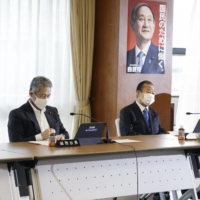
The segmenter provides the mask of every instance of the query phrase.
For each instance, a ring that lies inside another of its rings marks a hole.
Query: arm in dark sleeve
[[[56,123],[59,123],[59,133],[57,134],[61,134],[65,135],[65,139],[69,139],[69,135],[64,126],[63,125],[63,124],[60,119],[58,112],[58,111],[55,107],[58,122]]]
[[[158,127],[159,125],[158,130],[159,130],[157,134],[166,134],[166,131],[162,128],[161,124],[158,113],[155,111],[154,112],[157,117],[156,116],[158,123]]]
[[[121,135],[124,136],[132,135],[136,135],[136,133],[133,129],[132,120],[131,121],[132,117],[131,114],[126,109],[122,109],[120,112],[120,127]]]
[[[161,127],[161,123],[159,123],[159,134],[166,134],[166,131]]]
[[[69,135],[65,128],[64,127],[60,119],[60,134],[61,134],[65,135],[65,139],[69,139]]]
[[[15,110],[14,110],[10,112],[8,122],[8,130],[9,138],[10,142],[16,142],[31,141],[35,141],[35,136],[31,136],[27,137],[25,133],[25,129],[23,123],[22,116]]]

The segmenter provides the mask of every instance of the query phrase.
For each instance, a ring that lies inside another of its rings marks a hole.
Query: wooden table
[[[78,156],[92,154],[96,155],[97,154],[117,153],[122,152],[131,152],[132,148],[128,146],[124,146],[116,143],[112,144],[104,144],[94,145],[75,147],[71,147],[67,148],[65,147],[61,148],[51,147],[40,145],[31,144],[27,142],[18,142],[16,143],[0,143],[1,147],[0,150],[3,151],[12,152],[20,154],[24,156],[27,155],[27,160],[29,157],[29,155],[33,155],[37,159],[45,159],[55,157]],[[133,145],[136,151],[164,150],[179,149],[189,149],[200,148],[200,140],[185,140],[181,141],[177,139],[177,137],[167,134],[155,135],[136,136],[132,136],[114,137],[111,139],[128,139],[142,141],[140,142],[124,143],[124,145]],[[5,158],[2,160],[12,161],[12,157],[11,160]],[[1,163],[1,158],[0,161]]]
[[[141,142],[124,143],[123,145],[117,143],[64,148],[57,148],[31,144],[27,143],[0,144],[2,149],[21,153],[25,152],[29,155],[34,155],[34,159],[38,159],[38,163],[36,167],[32,172],[36,200],[57,199],[61,200],[74,199],[95,199],[133,195],[138,193],[140,194],[185,189],[195,189],[194,182],[194,178],[185,155],[183,149],[200,148],[200,141],[178,141],[177,137],[169,135],[148,135],[144,136],[120,137],[123,139],[131,139],[141,141]],[[136,161],[135,153],[133,149],[135,149],[137,154],[137,159]],[[137,177],[139,181],[137,184]]]
[[[14,150],[10,150],[10,149],[5,150],[2,146],[5,145],[7,146],[7,144],[1,144],[0,153],[0,186],[1,190],[0,195],[0,199],[7,200],[16,199],[20,199],[19,195],[19,191],[16,185],[15,186],[14,173],[13,175],[12,170],[10,171],[8,171],[7,163],[10,162],[30,160],[33,159],[33,156],[26,154],[28,153],[22,152],[18,153]]]

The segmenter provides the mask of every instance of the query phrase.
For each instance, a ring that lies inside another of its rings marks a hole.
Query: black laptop
[[[101,139],[104,129],[106,125],[106,123],[102,122],[95,122],[91,123],[83,123],[80,125],[75,137],[75,139],[79,139],[79,141],[80,145],[84,145],[93,144],[101,143]]]

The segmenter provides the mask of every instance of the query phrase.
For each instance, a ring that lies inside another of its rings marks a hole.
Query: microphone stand
[[[115,141],[114,141],[110,138],[109,137],[110,133],[109,132],[109,130],[106,122],[106,130],[107,128],[106,133],[106,138],[105,139],[101,139],[102,143],[115,143]],[[89,118],[98,122],[102,122],[92,117],[88,116],[84,114],[74,113],[70,113],[70,115],[81,115],[85,117]]]

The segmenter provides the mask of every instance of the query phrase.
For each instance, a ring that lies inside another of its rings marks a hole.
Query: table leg
[[[173,200],[178,200],[178,198],[177,191],[172,191]]]

